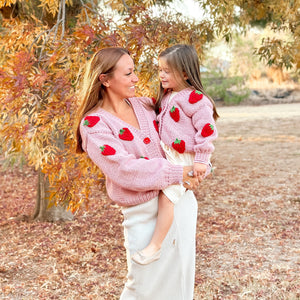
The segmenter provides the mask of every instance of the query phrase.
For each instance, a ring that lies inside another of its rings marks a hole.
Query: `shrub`
[[[205,91],[216,101],[222,101],[226,105],[236,105],[238,104],[248,97],[250,93],[249,89],[244,86],[244,78],[240,76],[225,77],[219,73],[205,73],[202,77],[202,81]]]

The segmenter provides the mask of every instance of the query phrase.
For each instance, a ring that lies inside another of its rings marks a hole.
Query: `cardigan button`
[[[150,139],[147,137],[142,141],[146,144],[149,144],[150,143]]]

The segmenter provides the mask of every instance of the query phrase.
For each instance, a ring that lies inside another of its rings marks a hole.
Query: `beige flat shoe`
[[[161,249],[150,256],[146,256],[144,255],[139,251],[135,252],[132,257],[131,257],[133,261],[141,265],[146,265],[151,263],[159,259],[161,254]]]

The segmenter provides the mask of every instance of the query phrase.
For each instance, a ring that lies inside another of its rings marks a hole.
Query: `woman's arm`
[[[121,141],[116,138],[108,127],[103,123],[99,123],[91,130],[85,126],[81,126],[81,132],[84,149],[92,160],[101,170],[104,174],[117,184],[127,189],[138,191],[159,190],[164,188],[172,184],[177,184],[183,182],[183,166],[173,165],[163,158],[156,158],[148,159],[136,157],[136,154],[128,153]]]

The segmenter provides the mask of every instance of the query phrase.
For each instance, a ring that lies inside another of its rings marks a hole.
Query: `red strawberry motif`
[[[170,115],[175,122],[178,122],[180,118],[179,112],[178,108],[175,108],[175,106],[173,106],[170,111]]]
[[[162,109],[163,108],[159,107],[159,113],[161,113]]]
[[[85,126],[92,127],[96,125],[100,120],[100,117],[96,116],[88,116],[84,118],[84,120],[83,125]]]
[[[156,101],[157,100],[153,97],[151,98],[154,105],[155,105]]]
[[[176,139],[172,144],[173,150],[174,148],[177,152],[181,153],[184,153],[185,149],[185,141],[183,140]]]
[[[195,90],[193,90],[193,91],[190,95],[189,99],[189,103],[194,104],[201,100],[203,97],[203,93],[199,91]]]
[[[112,147],[108,145],[104,144],[106,145],[104,145],[100,147],[102,155],[106,156],[110,155],[114,155],[116,152],[116,150]]]
[[[158,123],[157,119],[156,121],[155,119],[153,122],[155,128],[157,132],[159,132]]]
[[[212,124],[208,123],[206,124],[205,124],[201,132],[201,134],[203,137],[207,137],[213,134],[214,130],[214,126]]]
[[[139,158],[142,158],[148,160],[150,159],[147,157],[142,156]]]
[[[120,128],[119,137],[120,139],[128,141],[132,141],[134,138],[134,137],[131,132],[128,128],[122,128],[121,130]]]

